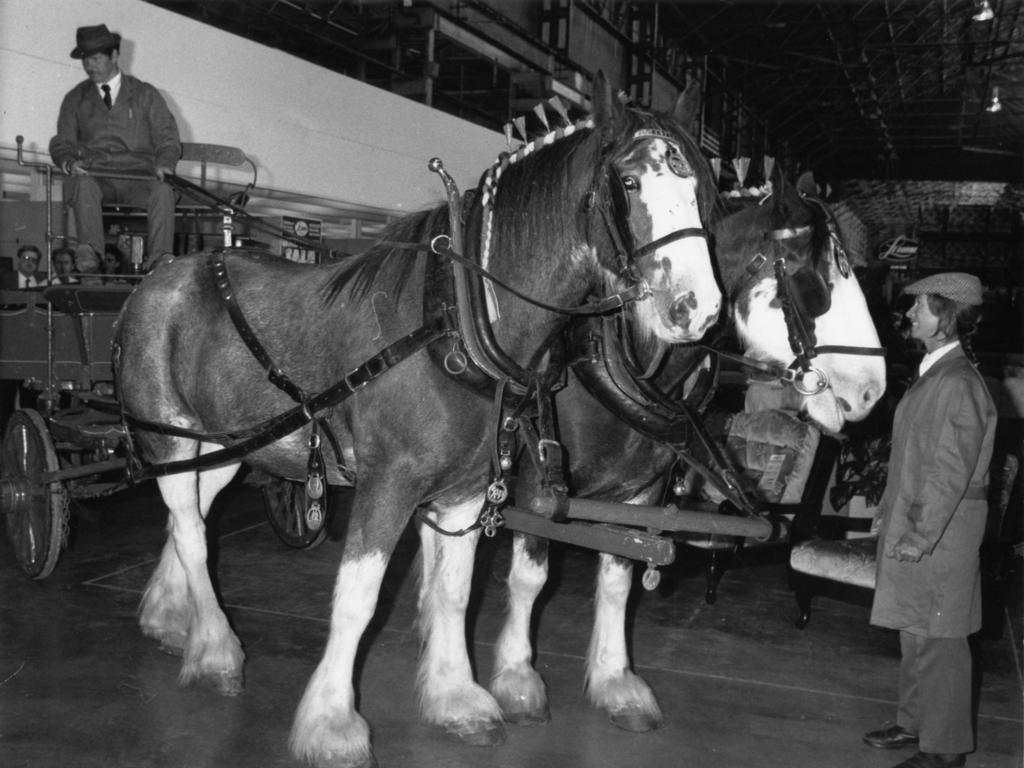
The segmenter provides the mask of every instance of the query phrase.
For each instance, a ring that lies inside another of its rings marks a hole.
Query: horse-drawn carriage
[[[356,709],[352,670],[393,546],[414,513],[422,544],[420,699],[424,718],[469,744],[499,744],[507,722],[547,720],[545,685],[532,667],[530,612],[546,576],[546,539],[565,540],[600,551],[594,636],[588,656],[587,694],[619,726],[637,731],[656,727],[662,718],[650,687],[632,672],[625,641],[625,607],[634,559],[653,569],[674,559],[673,537],[684,530],[751,538],[778,535],[778,522],[748,499],[700,424],[717,357],[698,343],[718,322],[723,288],[750,367],[793,384],[815,419],[833,429],[866,415],[885,389],[877,336],[824,205],[779,182],[771,203],[725,219],[715,214],[717,192],[707,162],[678,119],[625,108],[598,77],[594,117],[555,130],[498,159],[469,201],[463,201],[438,160],[431,163],[449,192],[446,204],[397,222],[376,248],[337,265],[299,265],[242,248],[197,253],[161,266],[142,282],[123,306],[112,341],[117,420],[133,479],[155,478],[171,516],[170,534],[139,611],[143,632],[183,655],[181,682],[206,682],[226,695],[241,692],[244,653],[217,600],[207,567],[204,521],[215,496],[247,462],[303,487],[314,502],[326,485],[354,485],[327,649],[299,705],[292,733],[292,751],[318,765],[373,765],[368,726]],[[514,531],[508,622],[496,646],[495,673],[489,692],[474,681],[464,627],[475,540],[502,525]],[[714,479],[736,514],[658,504],[667,471],[682,458]],[[63,475],[37,461],[22,486],[49,487]],[[717,270],[708,243],[715,227]]]
[[[22,407],[10,413],[2,445],[0,498],[6,529],[19,563],[30,577],[42,580],[52,572],[66,537],[70,499],[100,496],[127,486],[123,477],[111,477],[111,470],[123,467],[122,432],[111,383],[109,352],[116,314],[131,289],[127,286],[53,286],[42,291],[0,291],[0,378],[33,384],[22,393],[36,392],[38,407]]]
[[[140,274],[118,274],[114,283],[85,276],[81,283],[58,283],[41,289],[0,290],[0,377],[11,396],[5,406],[22,405],[1,415],[6,428],[0,437],[0,510],[18,562],[30,577],[43,580],[51,573],[66,542],[72,500],[101,498],[127,488],[134,482],[126,471],[125,432],[114,390],[111,356],[116,321],[123,304],[142,278]],[[324,527],[310,528],[301,513],[301,491],[295,484],[268,477],[261,480],[268,520],[282,541],[293,547],[311,547],[324,539]],[[173,183],[193,202],[187,214],[198,222],[197,205],[215,214],[219,240],[227,247],[232,246],[238,218],[244,219],[248,229],[261,223],[245,213],[240,201],[220,199],[200,185],[176,178]],[[235,149],[214,145],[189,145],[188,158],[203,163],[203,179],[208,161],[240,166],[243,156]],[[24,162],[21,135],[18,140],[18,164],[39,169],[46,174],[47,208],[49,213],[53,166]],[[47,220],[47,234],[54,230]]]

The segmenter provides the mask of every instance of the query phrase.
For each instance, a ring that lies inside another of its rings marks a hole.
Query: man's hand
[[[156,177],[163,182],[165,175],[169,174],[174,175],[174,169],[168,167],[162,166],[158,166],[155,170]]]
[[[86,169],[82,166],[81,161],[76,160],[74,161],[65,161],[61,166],[61,170],[67,175],[81,175],[87,173]]]

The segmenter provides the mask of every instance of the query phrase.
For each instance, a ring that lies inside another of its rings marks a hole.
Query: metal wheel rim
[[[68,494],[62,482],[55,482],[44,485],[38,480],[45,473],[59,469],[59,460],[44,420],[38,412],[30,410],[18,410],[11,417],[4,437],[0,462],[0,476],[5,480],[16,480],[27,492],[17,498],[9,508],[4,509],[5,527],[19,563],[24,571],[35,580],[44,579],[52,573],[66,539],[68,518]]]

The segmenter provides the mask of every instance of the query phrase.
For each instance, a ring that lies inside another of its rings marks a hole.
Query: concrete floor
[[[868,626],[866,604],[818,597],[810,625],[802,632],[791,624],[797,610],[786,577],[786,553],[780,545],[748,554],[725,576],[715,605],[705,604],[701,553],[682,546],[655,593],[637,589],[632,634],[635,668],[653,685],[667,720],[660,730],[643,735],[619,731],[582,699],[583,660],[590,632],[594,556],[576,548],[558,547],[540,613],[538,666],[549,687],[553,720],[542,727],[509,727],[506,744],[495,748],[466,747],[417,720],[413,686],[418,642],[413,623],[414,576],[406,572],[416,539],[406,536],[389,575],[358,679],[361,710],[372,726],[376,753],[381,768],[507,768],[639,766],[646,768],[812,768],[884,768],[910,756],[910,750],[882,752],[861,744],[861,733],[895,717],[898,642],[895,633]],[[246,692],[235,699],[177,685],[178,659],[163,654],[137,630],[136,606],[164,537],[164,517],[153,485],[73,508],[71,543],[51,577],[35,583],[21,573],[6,538],[0,545],[0,767],[296,766],[285,746],[293,712],[326,642],[328,607],[341,545],[334,540],[307,551],[286,549],[266,522],[258,493],[244,485],[230,487],[213,515],[219,540],[216,569],[224,603],[247,652]],[[1020,768],[1022,761],[1021,597],[1016,583],[1006,610],[994,611],[976,645],[981,666],[977,752],[967,758],[973,768]],[[505,533],[481,546],[471,635],[479,679],[489,678],[493,640],[503,611],[502,578],[507,568],[509,540]]]

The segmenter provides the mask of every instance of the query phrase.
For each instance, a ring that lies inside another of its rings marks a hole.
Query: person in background
[[[30,244],[26,244],[19,247],[17,254],[17,262],[15,270],[0,273],[0,288],[15,290],[24,289],[40,288],[46,285],[46,276],[38,271],[41,255],[39,248]]]
[[[101,213],[102,202],[127,204],[148,209],[148,234],[146,268],[173,249],[175,193],[163,180],[166,174],[173,174],[182,151],[177,124],[161,94],[151,85],[119,70],[120,36],[103,25],[78,28],[71,58],[80,59],[88,78],[66,93],[59,111],[56,135],[50,140],[49,151],[54,163],[66,174],[65,195],[74,212],[79,239],[78,250],[90,250],[99,257],[104,251],[104,231]],[[138,173],[156,178],[122,179],[98,177],[94,173]]]
[[[80,284],[83,285],[102,285],[104,281],[101,258],[91,249],[76,249],[75,256],[75,270],[78,275]]]
[[[899,704],[895,723],[864,734],[866,744],[884,749],[918,745],[919,751],[896,768],[959,768],[975,746],[972,718],[972,659],[967,637],[981,628],[982,606],[979,551],[986,525],[988,473],[998,415],[985,382],[975,366],[970,340],[979,323],[983,289],[977,277],[963,273],[940,273],[912,283],[903,290],[916,298],[908,312],[911,337],[925,346],[917,378],[909,387],[895,410],[887,483],[879,504],[877,577],[870,622],[900,631]]]
[[[56,285],[77,284],[79,280],[73,273],[75,272],[74,253],[71,248],[64,246],[54,250],[52,255],[53,261],[53,273],[50,279],[50,285]]]
[[[40,248],[30,244],[24,244],[18,248],[16,269],[0,271],[0,288],[10,290],[30,290],[43,288],[46,284],[46,275],[38,271],[41,255]],[[5,434],[7,422],[17,407],[28,408],[34,406],[38,393],[25,386],[21,380],[13,379],[0,379],[0,439]]]
[[[122,251],[115,244],[107,244],[105,247],[102,262],[102,270],[105,276],[105,282],[109,284],[114,283],[122,283],[126,280],[122,277],[126,272],[126,259]]]

